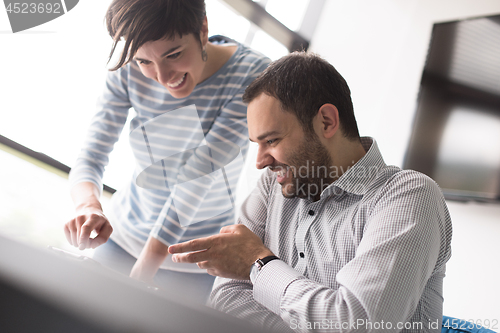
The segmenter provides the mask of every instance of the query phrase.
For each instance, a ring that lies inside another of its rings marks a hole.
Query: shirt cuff
[[[280,314],[280,307],[281,299],[284,294],[287,287],[294,281],[303,278],[301,274],[282,260],[273,260],[265,264],[257,276],[253,285],[253,295],[255,300],[279,316]]]

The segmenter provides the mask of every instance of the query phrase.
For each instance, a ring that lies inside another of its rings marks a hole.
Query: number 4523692
[[[454,318],[448,318],[444,321],[442,326],[446,328],[457,329],[477,329],[484,328],[493,330],[498,329],[499,320],[495,319],[491,320],[487,319],[481,320],[482,319],[473,320],[475,319],[470,319],[466,321]]]
[[[10,15],[11,13],[18,14],[33,14],[37,13],[58,14],[62,14],[62,9],[61,4],[56,2],[57,3],[9,3],[7,7],[6,6],[6,10]]]

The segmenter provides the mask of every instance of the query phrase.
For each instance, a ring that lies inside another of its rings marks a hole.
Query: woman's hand
[[[155,286],[154,279],[154,277],[157,271],[158,270],[153,267],[151,267],[146,264],[146,266],[143,262],[137,261],[134,265],[131,271],[130,276],[132,278],[136,280],[141,281],[151,286]]]
[[[150,235],[139,257],[134,265],[130,274],[131,278],[142,281],[148,284],[148,285],[155,286],[155,284],[153,280],[159,268],[167,256],[169,247],[158,240]]]
[[[76,208],[76,217],[65,224],[64,231],[68,242],[81,250],[88,248],[95,248],[105,243],[109,238],[113,230],[110,223],[103,213],[102,207],[99,200],[100,192],[95,184],[88,182],[83,182],[75,185],[71,191],[71,195]],[[91,238],[92,231],[95,231],[97,235],[95,238]]]
[[[101,209],[98,208],[86,207],[77,212],[77,216],[65,224],[64,229],[66,237],[69,243],[81,250],[88,248],[94,249],[108,240],[113,230],[110,223],[103,213]],[[97,235],[95,238],[91,238],[92,231],[95,231]]]

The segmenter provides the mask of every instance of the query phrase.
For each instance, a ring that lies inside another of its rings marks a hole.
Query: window
[[[104,84],[111,41],[104,24],[104,14],[111,0],[98,1],[80,1],[74,9],[55,20],[25,31],[12,34],[6,12],[0,9],[0,41],[2,45],[0,60],[2,67],[0,79],[1,105],[0,135],[38,152],[45,154],[62,163],[71,166],[77,157],[91,119],[95,112],[95,104]],[[37,244],[62,246],[65,242],[62,226],[72,215],[73,209],[65,179],[54,173],[52,168],[40,165],[36,160],[16,157],[16,152],[0,142],[1,178],[0,197],[3,201],[0,210],[0,232],[16,235],[23,239]],[[234,9],[243,3],[252,6],[256,4],[267,10],[266,18],[276,21],[288,30],[288,34],[307,42],[295,30],[299,31],[311,6],[325,0],[264,0],[254,2],[250,0],[206,0],[207,12],[210,34],[222,34],[251,46],[275,60],[288,53],[290,47],[285,45],[290,38],[276,41],[273,31],[265,31],[258,27],[262,22],[252,23],[245,18],[248,14],[238,12]],[[117,189],[131,174],[133,165],[127,139],[122,139],[116,144],[103,182]],[[248,169],[254,170],[254,147],[248,158]],[[246,185],[247,190],[256,181],[256,176],[250,176],[251,182]]]

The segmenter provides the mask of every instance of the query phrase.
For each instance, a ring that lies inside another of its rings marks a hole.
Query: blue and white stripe
[[[182,99],[174,99],[162,85],[143,76],[137,64],[133,61],[117,71],[108,73],[105,90],[98,103],[98,111],[93,119],[82,150],[70,175],[71,186],[81,182],[92,182],[102,189],[102,176],[110,154],[124,127],[131,108],[136,112],[130,123],[130,144],[134,153],[136,166],[127,186],[114,194],[111,212],[106,212],[114,228],[111,238],[133,256],[138,257],[147,239],[150,235],[168,245],[217,233],[222,226],[234,223],[234,205],[229,201],[220,199],[229,196],[226,183],[230,183],[230,192],[234,194],[242,165],[233,161],[218,171],[225,170],[226,181],[207,181],[204,177],[195,178],[197,159],[205,159],[204,151],[192,152],[190,158],[175,156],[169,159],[169,164],[163,169],[191,180],[176,188],[176,205],[172,197],[171,187],[165,186],[164,180],[152,182],[158,186],[138,187],[135,181],[143,170],[152,165],[151,155],[144,148],[144,143],[131,134],[145,124],[158,127],[154,131],[157,136],[151,146],[163,157],[178,153],[181,146],[186,143],[185,134],[197,135],[192,127],[195,120],[201,128],[204,138],[202,145],[220,142],[237,145],[241,151],[241,157],[245,156],[248,149],[248,133],[246,119],[246,106],[241,99],[245,89],[269,64],[268,58],[240,44],[235,53],[229,61],[211,77],[196,86],[190,96]],[[157,122],[152,120],[168,112],[195,105],[198,119],[189,116],[177,117],[175,123],[162,122],[159,128]],[[219,211],[227,206],[223,213],[187,227],[181,226],[179,215],[195,211],[206,216],[213,216],[213,209]],[[199,272],[196,265],[180,269],[166,261],[162,267],[177,270]],[[220,156],[225,152],[212,146],[212,150]],[[214,172],[210,177],[223,179]],[[189,186],[197,184],[196,191]]]

